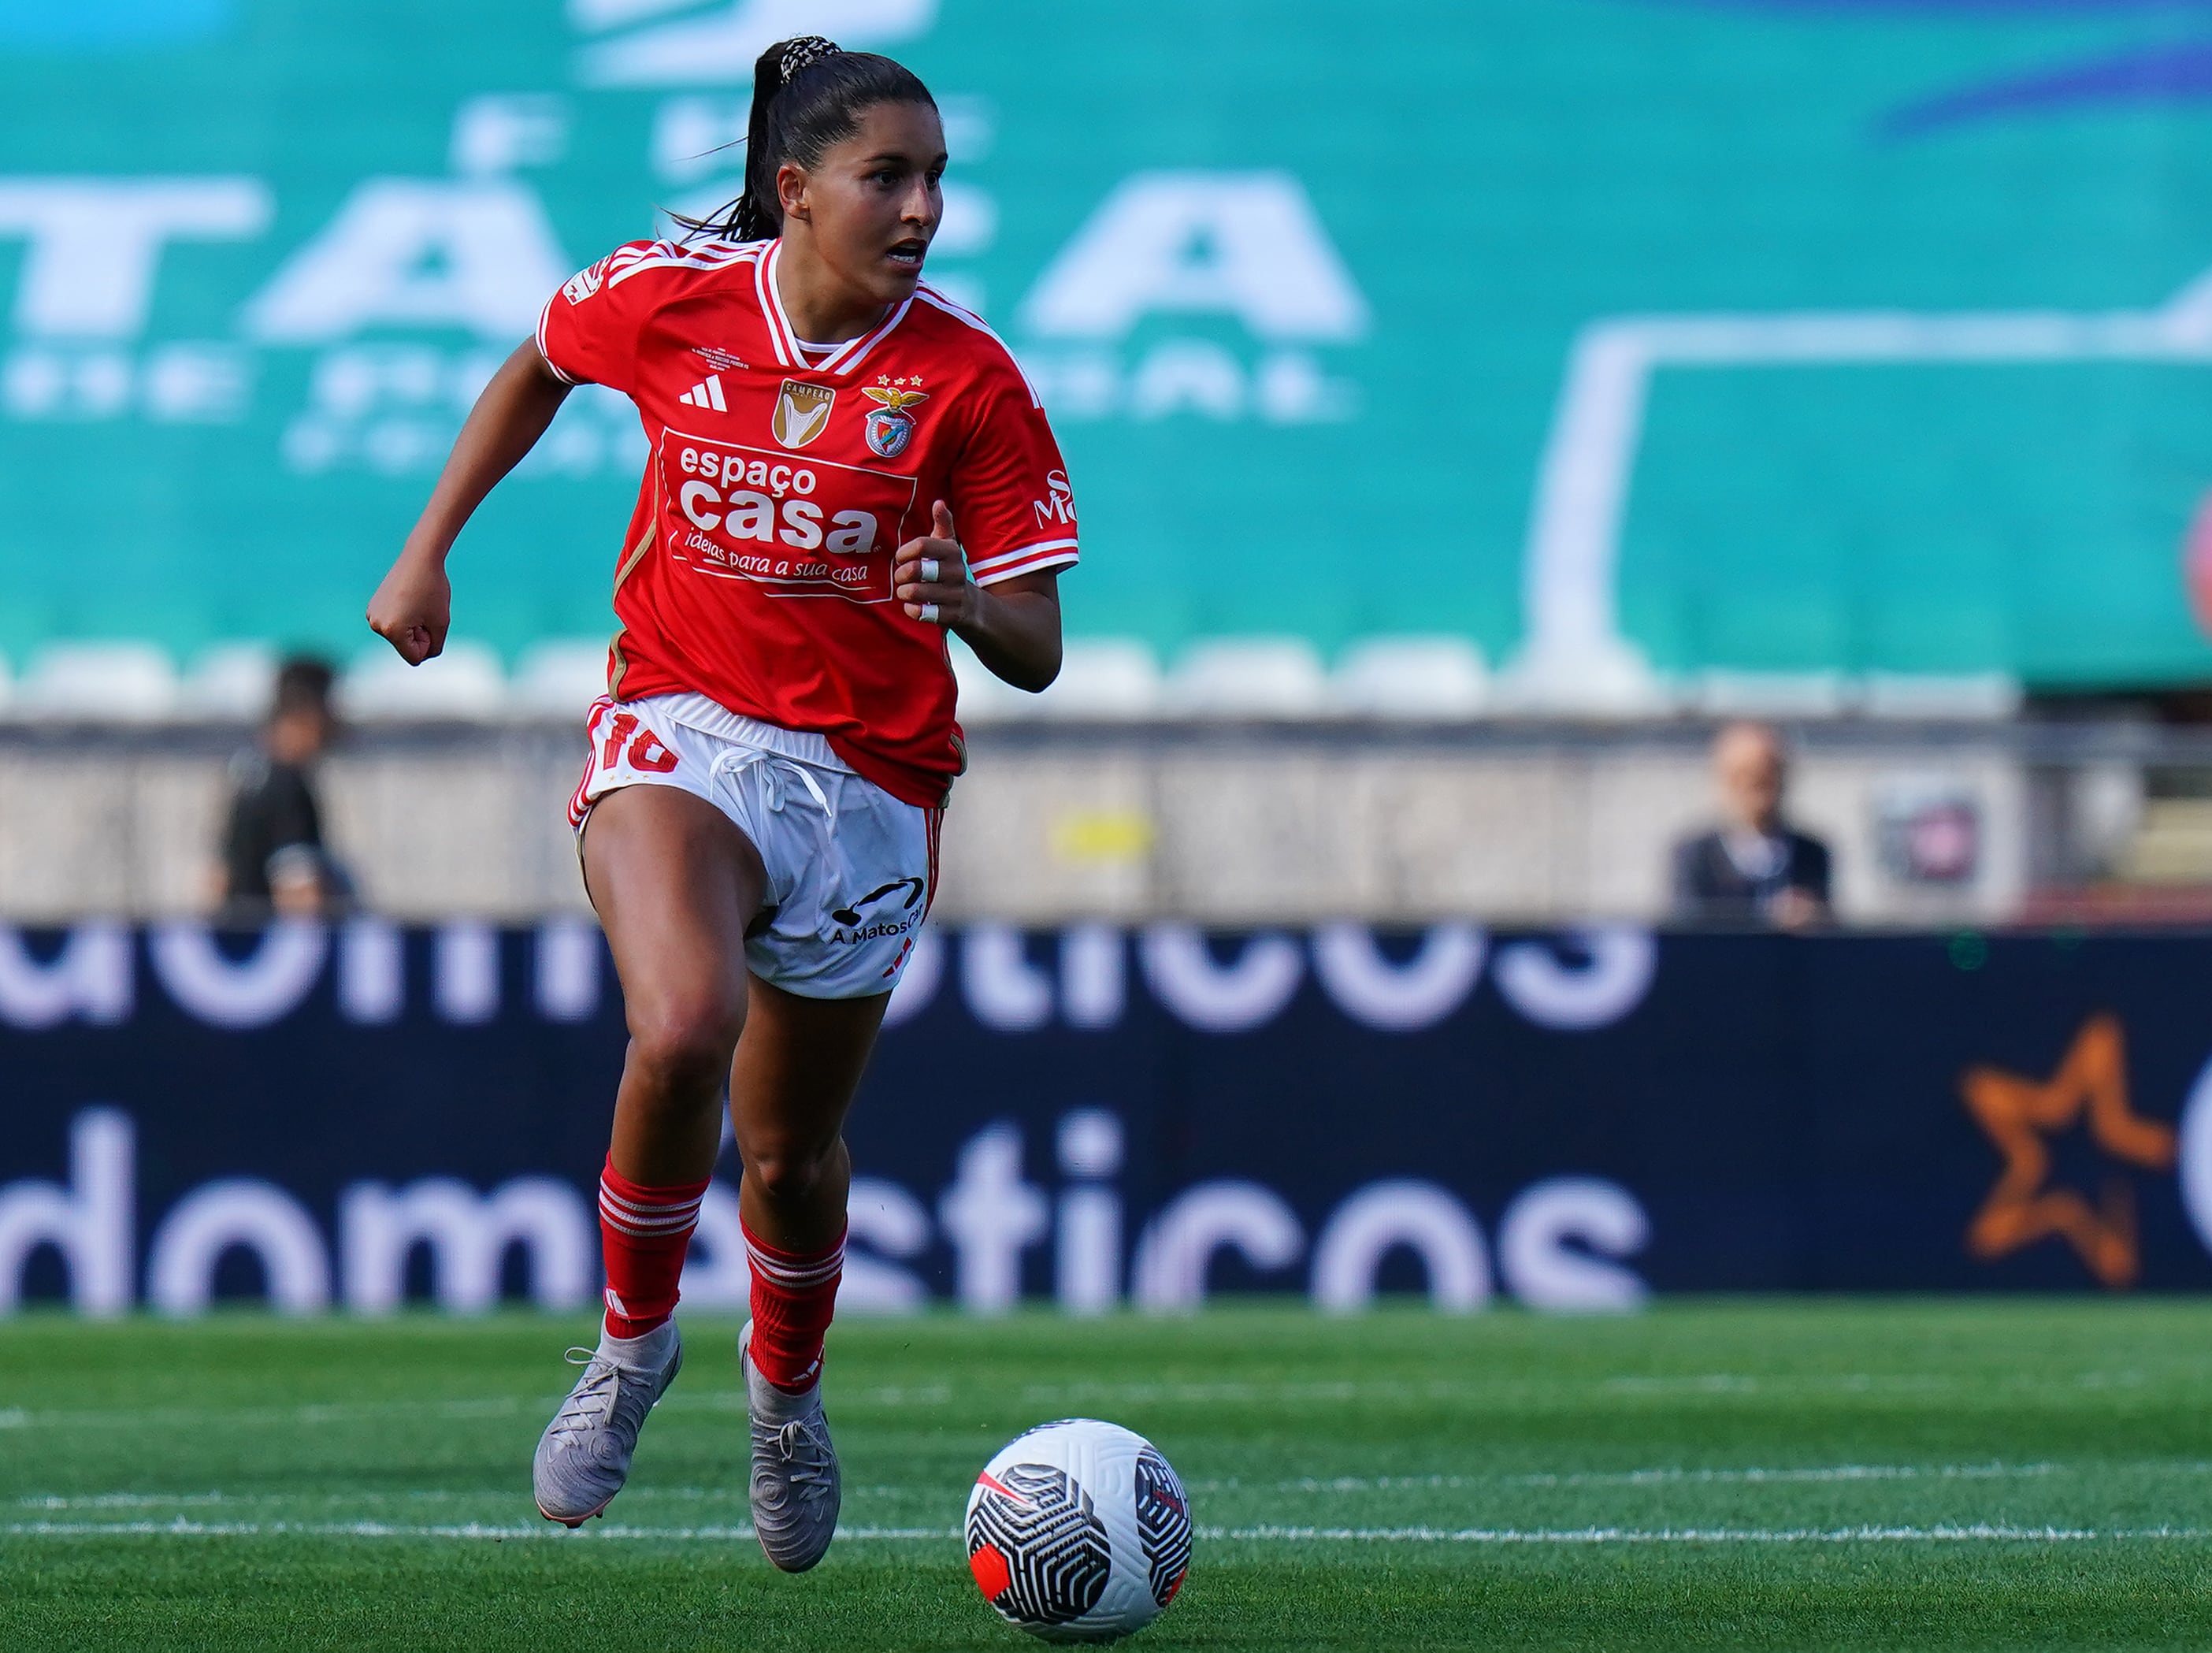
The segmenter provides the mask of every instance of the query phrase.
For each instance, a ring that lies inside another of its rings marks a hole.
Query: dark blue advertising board
[[[1722,936],[1614,928],[1509,937],[1462,926],[1214,934],[1170,925],[1027,933],[986,925],[924,934],[856,1109],[850,1310],[893,1310],[943,1298],[985,1312],[1035,1297],[1079,1311],[1188,1306],[1218,1291],[1287,1291],[1352,1308],[1380,1291],[1423,1291],[1441,1308],[1625,1309],[1654,1291],[2203,1289],[2212,1285],[2212,939],[2192,936]],[[420,1297],[465,1313],[514,1295],[572,1306],[599,1287],[592,1202],[623,1046],[619,997],[597,931],[571,920],[505,932],[465,922],[412,932],[362,920],[225,936],[191,924],[0,933],[0,1060],[9,1129],[0,1139],[0,1304],[67,1297],[82,1312],[196,1312],[219,1297],[264,1295],[287,1312],[380,1311]],[[745,1287],[732,1181],[708,1197],[684,1292],[694,1305],[737,1307]]]

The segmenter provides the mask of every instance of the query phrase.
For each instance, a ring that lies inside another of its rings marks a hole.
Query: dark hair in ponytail
[[[739,198],[709,219],[696,220],[672,215],[675,222],[690,230],[737,240],[768,240],[781,234],[782,216],[776,180],[779,169],[787,160],[808,167],[817,165],[829,147],[856,134],[860,115],[880,103],[915,102],[936,106],[926,85],[904,66],[876,53],[847,52],[820,36],[801,36],[775,44],[763,52],[757,62],[748,136],[744,188]]]

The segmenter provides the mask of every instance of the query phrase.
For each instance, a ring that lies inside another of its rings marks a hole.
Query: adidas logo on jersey
[[[680,403],[697,408],[726,412],[727,409],[720,378],[718,373],[710,376],[678,398]]]

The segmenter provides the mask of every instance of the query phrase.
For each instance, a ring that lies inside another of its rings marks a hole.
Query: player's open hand
[[[366,617],[372,629],[385,638],[410,665],[416,665],[442,652],[450,626],[451,583],[440,563],[404,552],[389,571],[373,598]]]
[[[945,502],[938,500],[933,507],[933,535],[911,540],[898,550],[893,572],[894,593],[910,618],[955,629],[975,620],[981,593],[970,580],[964,553],[956,538],[952,517]]]

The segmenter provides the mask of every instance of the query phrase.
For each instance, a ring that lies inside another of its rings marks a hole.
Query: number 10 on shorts
[[[610,771],[626,758],[629,768],[657,774],[667,774],[678,767],[678,757],[632,713],[615,711],[600,745],[599,769]]]

